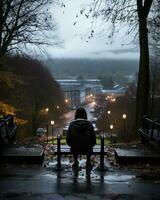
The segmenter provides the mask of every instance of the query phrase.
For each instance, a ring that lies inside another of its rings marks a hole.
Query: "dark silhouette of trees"
[[[149,36],[150,40],[149,43],[151,54],[151,80],[151,88],[150,95],[151,93],[150,106],[150,112],[153,117],[155,115],[155,111],[157,111],[157,109],[155,103],[157,100],[155,99],[159,96],[156,95],[159,95],[160,81],[160,41],[160,0],[158,0],[154,2],[153,5],[151,12],[152,13],[152,17],[153,18],[149,19]]]
[[[140,55],[139,67],[138,82],[137,86],[136,105],[136,128],[139,128],[140,125],[142,120],[142,116],[148,114],[149,108],[149,104],[150,84],[150,77],[149,58],[149,54],[148,39],[148,35],[147,20],[150,9],[153,1],[151,0],[146,1],[146,0],[144,2],[144,4],[142,0],[137,0],[137,6],[139,25],[139,35]]]
[[[58,59],[54,58],[56,59],[48,59],[46,63],[47,65],[50,69],[53,74],[60,79],[64,78],[67,76],[77,76],[77,74],[79,74],[85,77],[90,78],[97,78],[97,75],[102,74],[103,71],[103,75],[105,74],[109,75],[110,74],[112,75],[116,73],[116,72],[120,72],[126,75],[128,75],[132,74],[136,72],[138,68],[137,66],[138,64],[137,60],[133,60],[121,59],[122,60],[115,59],[117,60],[111,59],[67,59]]]
[[[112,23],[112,30],[109,37],[112,37],[117,26],[127,24],[129,27],[128,34],[137,28],[137,24],[139,28],[138,34],[139,36],[140,55],[139,66],[138,82],[137,86],[136,105],[136,130],[140,126],[143,115],[148,114],[149,106],[150,79],[149,59],[148,36],[148,26],[147,28],[148,17],[153,1],[154,0],[133,0],[129,1],[123,0],[118,0],[106,1],[94,0],[91,5],[87,13],[85,13],[86,17],[92,16],[95,20],[98,17],[103,17],[104,22],[109,21]],[[90,37],[93,37],[94,31],[91,30],[91,34]]]
[[[30,58],[15,56],[17,57],[12,57],[8,58],[7,66],[11,66],[6,73],[10,73],[10,75],[14,74],[16,77],[16,79],[8,79],[12,82],[11,86],[3,82],[2,78],[0,88],[1,89],[0,100],[6,103],[13,105],[17,110],[16,116],[23,119],[27,120],[27,126],[29,130],[28,132],[34,134],[36,133],[36,129],[40,126],[44,126],[52,120],[57,120],[64,110],[63,111],[64,105],[64,101],[62,93],[58,84],[53,78],[51,74],[45,66],[40,61]],[[61,109],[57,110],[57,104]],[[48,110],[45,109],[48,108]]]
[[[27,44],[34,45],[42,45],[50,43],[46,38],[52,37],[52,44],[57,43],[53,40],[55,39],[54,32],[56,28],[50,12],[49,11],[49,6],[53,3],[57,3],[56,0],[1,0],[0,3],[0,57],[4,55],[11,50],[15,50],[22,51],[22,47],[26,47]],[[47,31],[51,30],[53,31],[48,34]]]
[[[112,89],[114,85],[114,80],[112,76],[110,75],[104,75],[100,74],[98,77],[98,80],[99,78],[104,89]]]
[[[151,17],[150,17],[148,22],[149,28],[149,34],[150,42],[149,44],[151,45],[151,49],[155,50],[160,49],[160,0],[157,0],[153,2],[153,5],[151,11]]]

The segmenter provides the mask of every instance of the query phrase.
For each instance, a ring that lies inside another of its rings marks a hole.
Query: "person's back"
[[[96,143],[96,138],[93,126],[87,119],[87,114],[84,108],[78,108],[75,114],[75,120],[71,122],[67,133],[67,137],[66,139],[67,143],[71,148],[71,152],[73,153],[74,159],[74,168],[78,168],[78,155],[81,154],[86,154],[87,156],[86,170],[87,169],[89,169],[89,172],[91,167],[90,162],[90,158],[93,147]]]
[[[68,130],[67,139],[67,143],[70,147],[71,145],[71,152],[74,153],[74,152],[81,153],[87,153],[92,151],[92,147],[95,145],[96,141],[95,136],[94,129],[91,123],[91,122],[88,121],[84,119],[79,118],[71,122],[71,123]]]

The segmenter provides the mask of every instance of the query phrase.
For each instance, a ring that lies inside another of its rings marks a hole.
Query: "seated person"
[[[93,147],[96,143],[96,138],[93,126],[87,119],[87,114],[84,108],[78,108],[76,111],[75,116],[75,120],[70,123],[69,128],[67,133],[67,137],[66,139],[67,143],[71,148],[71,152],[73,153],[74,161],[73,168],[74,170],[78,170],[78,155],[80,154],[84,154],[87,156],[86,169],[86,174],[91,171],[90,157],[93,150]]]

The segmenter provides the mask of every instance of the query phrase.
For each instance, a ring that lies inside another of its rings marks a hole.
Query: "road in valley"
[[[68,130],[68,126],[73,119],[74,121],[76,109],[73,110],[69,111],[63,114],[61,123],[57,124],[57,128],[54,128],[54,135],[56,135],[60,133],[60,134],[64,133],[63,134],[65,133],[63,132]],[[94,106],[94,103],[93,102],[88,104],[82,107],[86,108],[85,109],[87,113],[87,117],[89,121],[93,119],[94,117],[94,113],[90,111],[93,110]],[[50,126],[49,131],[49,137],[51,137],[51,133],[52,131]]]
[[[71,111],[70,111],[64,114],[64,118],[65,124],[69,124],[70,122],[70,121],[74,120],[75,112],[77,110],[73,110]],[[91,109],[93,109],[94,105],[94,103],[91,103],[84,106],[85,110],[86,109],[88,120],[92,120],[94,116],[93,117],[93,113],[91,113]]]

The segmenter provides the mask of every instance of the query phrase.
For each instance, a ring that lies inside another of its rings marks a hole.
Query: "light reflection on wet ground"
[[[107,171],[102,172],[98,170],[98,162],[94,162],[92,159],[93,169],[91,170],[90,177],[90,181],[92,181],[94,183],[103,181],[105,183],[113,184],[117,182],[122,182],[127,183],[131,180],[136,178],[136,176],[134,172],[131,173],[123,171],[122,173],[122,171],[111,166],[110,165],[108,161],[106,160],[105,164],[108,168]],[[47,169],[48,169],[44,175],[46,177],[53,179],[55,179],[55,176],[60,179],[66,179],[61,181],[63,181],[67,180],[68,181],[73,181],[71,180],[75,179],[75,175],[72,169],[72,167],[73,161],[66,157],[65,157],[63,158],[62,159],[62,169],[61,171],[57,171],[56,168],[56,159],[52,160],[52,161],[47,163],[46,168]],[[78,182],[86,182],[86,171],[85,167],[86,163],[86,159],[82,157],[82,158],[79,159],[79,168],[78,175],[76,178]]]
[[[111,148],[110,150],[109,148],[110,154],[105,157],[105,165],[108,169],[106,171],[102,172],[98,170],[99,162],[100,164],[99,156],[92,156],[91,161],[92,159],[93,168],[90,175],[90,179],[86,179],[86,173],[85,169],[86,161],[86,156],[79,156],[79,173],[76,177],[72,169],[73,159],[72,155],[67,157],[62,156],[62,170],[58,171],[56,167],[57,161],[52,148],[49,148],[47,152],[48,152],[42,167],[40,166],[27,165],[15,166],[11,164],[5,165],[1,168],[5,168],[4,173],[0,168],[0,186],[1,190],[0,195],[0,199],[22,200],[40,200],[38,199],[47,200],[62,200],[89,200],[93,199],[102,200],[123,200],[130,199],[128,200],[136,199],[145,200],[154,199],[158,200],[160,196],[160,192],[159,188],[160,182],[156,182],[151,180],[145,181],[137,177],[142,169],[141,167],[139,171],[133,170],[133,166],[131,167],[126,166],[122,167],[116,163],[114,159],[114,155]],[[150,168],[150,165],[145,165],[145,169],[146,167]]]
[[[151,181],[142,181],[136,178],[136,173],[133,171],[115,167],[113,166],[104,172],[97,170],[97,164],[96,162],[93,169],[91,172],[91,178],[89,181],[86,179],[85,168],[85,159],[82,158],[80,161],[80,168],[78,177],[75,177],[71,167],[72,165],[71,159],[64,157],[62,160],[62,170],[57,172],[56,167],[56,159],[52,159],[45,167],[27,166],[20,166],[8,165],[7,173],[0,181],[0,186],[1,190],[0,195],[0,199],[11,200],[40,200],[38,199],[47,200],[87,200],[95,199],[100,200],[123,200],[130,199],[128,200],[137,199],[143,200],[159,199],[159,184]],[[106,160],[106,164],[109,166],[107,159]]]

